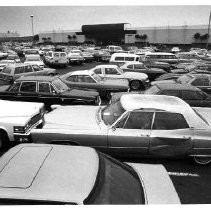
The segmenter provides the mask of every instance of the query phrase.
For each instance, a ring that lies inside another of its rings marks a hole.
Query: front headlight
[[[25,133],[26,129],[26,126],[14,126],[14,133],[21,133],[21,134]]]

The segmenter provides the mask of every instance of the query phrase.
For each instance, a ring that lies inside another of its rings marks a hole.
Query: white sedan
[[[125,72],[117,65],[98,65],[92,69],[90,70],[92,71],[100,76],[104,78],[115,79],[127,79],[129,82],[131,91],[132,90],[137,90],[144,89],[148,84],[149,80],[147,74],[138,72]]]

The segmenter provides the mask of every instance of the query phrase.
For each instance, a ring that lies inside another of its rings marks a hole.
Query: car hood
[[[128,80],[124,79],[104,79],[102,82],[104,85],[113,86],[117,88],[119,87],[128,88],[129,88],[129,84]]]
[[[93,98],[98,96],[100,94],[96,91],[87,90],[78,88],[74,88],[72,89],[71,89],[67,91],[61,93],[61,95],[71,96],[74,97],[74,96],[77,97],[81,97],[88,98],[93,97]]]
[[[166,73],[166,71],[160,68],[150,68],[149,67],[150,71],[161,73]]]
[[[4,86],[0,86],[0,92],[3,92],[7,90],[11,85],[2,85]]]
[[[43,128],[50,128],[50,129],[54,128],[58,128],[81,129],[95,129],[93,130],[99,129],[99,125],[96,117],[100,109],[100,107],[96,106],[89,106],[78,105],[74,106],[60,106],[51,112],[45,115],[45,124]]]
[[[1,118],[6,117],[20,117],[31,116],[35,114],[40,112],[41,108],[42,110],[44,106],[44,104],[40,103],[22,102],[10,101],[4,100],[0,100],[0,106],[2,111],[0,112],[0,116]]]
[[[147,80],[148,77],[147,74],[143,73],[135,72],[124,72],[121,76],[124,78],[136,79]]]
[[[164,166],[160,165],[144,164],[132,163],[128,163],[137,173],[142,183],[143,189],[144,187],[145,200],[146,204],[180,204],[180,200],[172,182]]]

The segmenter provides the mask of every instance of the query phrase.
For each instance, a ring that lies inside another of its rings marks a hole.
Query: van
[[[109,52],[109,53],[113,54],[114,53],[123,52],[123,49],[119,46],[112,45],[108,45],[106,48]]]
[[[179,60],[176,56],[175,54],[171,53],[155,52],[152,53],[151,51],[150,53],[146,53],[145,56],[150,58],[153,61],[165,62],[171,64],[177,64]]]
[[[44,58],[44,62],[45,60],[46,64],[50,65],[61,66],[67,66],[69,61],[66,53],[64,52],[60,52],[48,51],[50,52],[46,52]]]
[[[116,63],[123,63],[136,61],[139,62],[140,60],[140,56],[138,55],[127,53],[115,53],[113,54],[112,54],[109,62]]]

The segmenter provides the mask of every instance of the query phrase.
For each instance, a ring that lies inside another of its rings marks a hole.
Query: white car
[[[69,62],[67,54],[64,52],[58,52],[50,51],[46,53],[45,54],[44,58],[45,62],[49,65],[60,66],[67,66]]]
[[[171,180],[165,168],[161,165],[130,163],[123,163],[110,157],[98,152],[92,148],[48,144],[21,144],[14,147],[7,152],[0,159],[0,195],[1,205],[31,205],[80,204],[82,205],[95,204],[101,205],[108,204],[180,204],[180,200]]]
[[[37,65],[41,68],[44,68],[45,66],[45,65],[41,58],[40,59],[40,55],[27,55],[25,60],[24,64],[33,64]]]
[[[100,76],[104,78],[115,79],[127,79],[129,82],[131,91],[132,90],[137,90],[142,89],[146,86],[148,85],[149,80],[147,74],[138,72],[124,72],[119,66],[115,65],[97,65],[97,66],[91,69],[90,71],[92,71]]]
[[[30,133],[31,129],[36,127],[37,126],[42,123],[43,116],[44,112],[44,104],[42,103],[20,102],[3,100],[0,100],[0,106],[2,111],[0,113],[0,149],[7,145],[9,141],[22,142],[26,142],[30,141]]]

